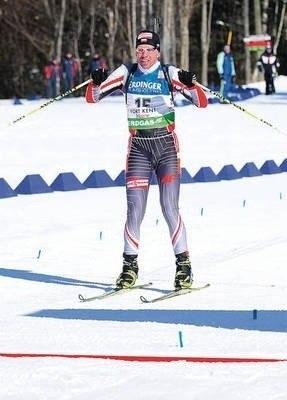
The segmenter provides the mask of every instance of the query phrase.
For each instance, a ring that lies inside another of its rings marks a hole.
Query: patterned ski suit
[[[257,66],[260,72],[264,72],[264,77],[266,85],[265,91],[266,95],[269,95],[275,93],[274,77],[276,77],[277,76],[280,65],[279,61],[276,55],[274,54],[272,49],[268,50],[266,49],[264,53],[262,54],[257,62]]]
[[[178,155],[178,144],[175,132],[175,112],[173,98],[161,64],[158,62],[149,69],[144,71],[139,64],[134,74],[130,75],[128,66],[122,65],[118,68],[99,86],[90,83],[87,88],[86,95],[87,102],[97,102],[109,94],[119,89],[125,91],[127,111],[127,117],[130,135],[127,158],[126,173],[127,217],[124,232],[124,254],[138,255],[140,236],[140,227],[145,213],[150,182],[154,171],[156,175],[159,187],[161,209],[168,226],[174,253],[177,254],[188,251],[185,226],[180,215],[178,206],[180,182],[180,167]],[[168,74],[173,92],[180,92],[198,107],[206,107],[208,102],[204,93],[200,87],[196,86],[188,88],[179,81],[178,74],[179,69],[173,66],[168,66]],[[129,83],[126,90],[124,86],[128,78]]]

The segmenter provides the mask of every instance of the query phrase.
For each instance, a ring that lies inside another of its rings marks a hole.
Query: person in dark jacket
[[[53,98],[59,95],[60,91],[61,70],[61,66],[59,64],[58,60],[54,57],[50,62],[49,64],[44,67],[44,72],[46,91],[46,97],[49,98]]]
[[[269,95],[275,93],[274,78],[277,76],[280,65],[279,61],[276,55],[274,54],[273,49],[271,44],[267,44],[265,50],[258,60],[257,62],[257,66],[260,72],[263,72],[266,85],[265,91],[266,95]]]
[[[73,57],[72,53],[69,52],[65,54],[65,55],[62,62],[62,71],[64,83],[64,87],[65,91],[69,90],[73,88],[75,83],[75,79],[79,70],[79,65],[75,58]]]
[[[105,69],[107,68],[105,59],[99,54],[101,53],[95,52],[91,60],[89,65],[88,72],[89,75],[93,72],[98,69]]]
[[[236,75],[233,54],[232,56],[230,45],[225,45],[223,51],[220,52],[217,57],[217,69],[220,79],[220,93],[223,97],[227,98],[228,96],[228,92],[231,91],[233,81]]]

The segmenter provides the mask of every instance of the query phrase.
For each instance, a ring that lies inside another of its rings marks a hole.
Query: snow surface
[[[287,249],[287,172],[237,180],[181,185],[180,210],[187,228],[196,286],[210,282],[210,288],[160,303],[142,305],[138,296],[155,297],[172,287],[175,269],[167,228],[160,211],[157,186],[151,186],[146,214],[142,227],[139,259],[140,271],[139,282],[153,282],[153,287],[100,301],[79,303],[78,293],[90,296],[102,293],[112,285],[120,271],[126,208],[124,187],[120,187],[20,196],[0,200],[0,246],[1,306],[0,353],[162,356],[262,358],[287,359],[286,261]],[[287,362],[249,363],[136,362],[78,358],[16,358],[0,357],[0,400],[98,399],[173,399],[187,394],[191,400],[229,400],[286,399]],[[10,122],[40,106],[46,100],[22,101],[23,105],[13,105],[13,100],[1,100],[0,105],[1,120],[0,127],[0,175],[14,189],[27,174],[40,174],[50,185],[60,172],[73,172],[83,182],[93,170],[105,169],[113,179],[124,169],[128,137],[123,98],[110,98],[97,105],[86,104],[83,98],[68,98],[50,105],[9,126]],[[217,174],[224,165],[233,164],[238,170],[247,162],[253,161],[259,169],[266,160],[273,160],[279,165],[287,156],[287,128],[286,124],[287,76],[276,79],[277,94],[273,96],[262,95],[241,103],[242,107],[256,115],[258,119],[230,105],[214,104],[203,110],[190,106],[177,108],[177,131],[181,147],[182,164],[192,176],[203,166],[210,166]],[[283,134],[261,122],[260,117],[280,129]],[[257,85],[264,93],[264,82]]]

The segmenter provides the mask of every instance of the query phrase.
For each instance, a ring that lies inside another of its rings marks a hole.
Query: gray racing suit
[[[118,68],[99,86],[90,83],[86,92],[86,101],[91,102],[97,102],[107,95],[119,89],[126,91],[127,116],[130,134],[127,157],[126,172],[127,217],[124,232],[124,253],[130,255],[138,255],[141,224],[145,214],[151,178],[154,170],[158,182],[161,208],[169,229],[174,254],[188,252],[186,230],[179,211],[180,171],[180,162],[178,156],[179,151],[177,138],[175,132],[175,112],[171,86],[173,91],[181,93],[198,107],[206,107],[207,99],[201,88],[196,85],[189,88],[179,81],[177,68],[173,66],[168,66],[168,75],[171,81],[167,81],[161,64],[158,62],[148,70],[143,70],[139,64],[133,74],[129,76],[129,68],[123,64]],[[125,84],[128,78],[128,85]]]

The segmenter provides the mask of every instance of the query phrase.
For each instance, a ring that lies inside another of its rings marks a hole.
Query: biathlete
[[[122,90],[125,94],[128,125],[130,134],[126,167],[126,185],[127,217],[124,230],[123,268],[116,282],[117,287],[128,288],[134,285],[138,276],[138,257],[140,238],[140,228],[145,212],[152,173],[155,171],[159,188],[161,209],[168,226],[175,257],[176,270],[174,282],[175,289],[189,288],[193,281],[193,276],[187,242],[186,230],[179,211],[180,169],[180,164],[178,156],[179,150],[175,129],[175,108],[173,96],[178,92],[198,107],[206,107],[208,103],[207,97],[201,88],[196,85],[196,77],[193,72],[181,70],[173,65],[161,65],[160,60],[160,38],[156,32],[145,30],[139,33],[136,39],[136,64],[122,65],[116,69],[108,76],[106,70],[101,69],[94,71],[91,75],[93,82],[89,83],[86,92],[86,101],[90,103],[97,103],[103,98],[118,90]]]

